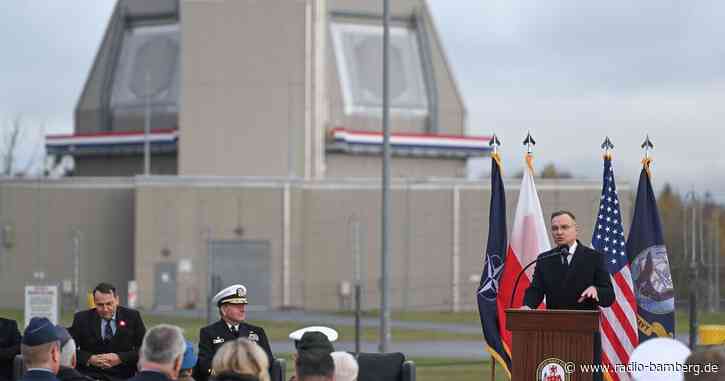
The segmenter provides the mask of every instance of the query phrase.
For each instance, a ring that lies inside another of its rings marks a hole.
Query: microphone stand
[[[516,279],[510,301],[509,308],[512,308],[518,284],[522,275],[524,274],[526,270],[534,264],[540,261],[561,255],[568,251],[568,247],[564,245],[558,247],[551,252],[547,254],[539,256],[524,267],[519,273]]]

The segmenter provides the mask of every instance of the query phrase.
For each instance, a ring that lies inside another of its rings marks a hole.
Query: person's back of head
[[[225,379],[225,374],[253,376],[262,381],[269,381],[270,377],[268,372],[269,362],[266,354],[260,346],[249,340],[244,338],[240,338],[223,344],[214,356],[212,363],[212,369],[217,379],[221,380]]]
[[[334,364],[334,369],[335,381],[357,381],[359,369],[358,363],[354,356],[346,352],[332,352],[331,354]]]
[[[334,363],[329,351],[323,350],[304,350],[298,352],[295,362],[297,381],[332,381],[334,378]]]
[[[182,359],[185,349],[185,343],[181,329],[172,325],[162,324],[153,327],[146,332],[139,353],[140,358],[139,363],[141,370],[153,370],[160,371],[175,379],[181,367]]]
[[[57,326],[53,324],[46,318],[34,317],[30,321],[24,331],[21,343],[21,352],[26,369],[39,368],[48,369],[54,373],[58,372],[60,365],[60,333]]]
[[[725,379],[725,347],[720,347],[694,352],[690,355],[685,362],[685,369],[684,376],[685,381],[716,381]]]

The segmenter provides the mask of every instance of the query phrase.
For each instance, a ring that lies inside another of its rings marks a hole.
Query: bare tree
[[[20,115],[16,115],[3,124],[0,136],[0,176],[23,177],[28,175],[38,163],[42,143],[43,145],[44,125],[34,126],[27,125]]]

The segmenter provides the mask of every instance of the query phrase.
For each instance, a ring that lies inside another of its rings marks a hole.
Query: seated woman
[[[212,361],[212,375],[216,381],[270,381],[270,377],[268,373],[268,361],[267,356],[263,349],[255,343],[244,338],[241,338],[225,343],[216,353]]]

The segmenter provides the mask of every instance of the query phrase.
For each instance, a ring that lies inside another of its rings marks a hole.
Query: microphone
[[[549,252],[550,253],[544,254],[539,256],[524,267],[518,274],[514,284],[513,291],[510,301],[509,308],[512,308],[517,288],[519,282],[521,277],[529,267],[536,263],[540,261],[558,256],[563,260],[568,253],[568,245],[561,245]]]

